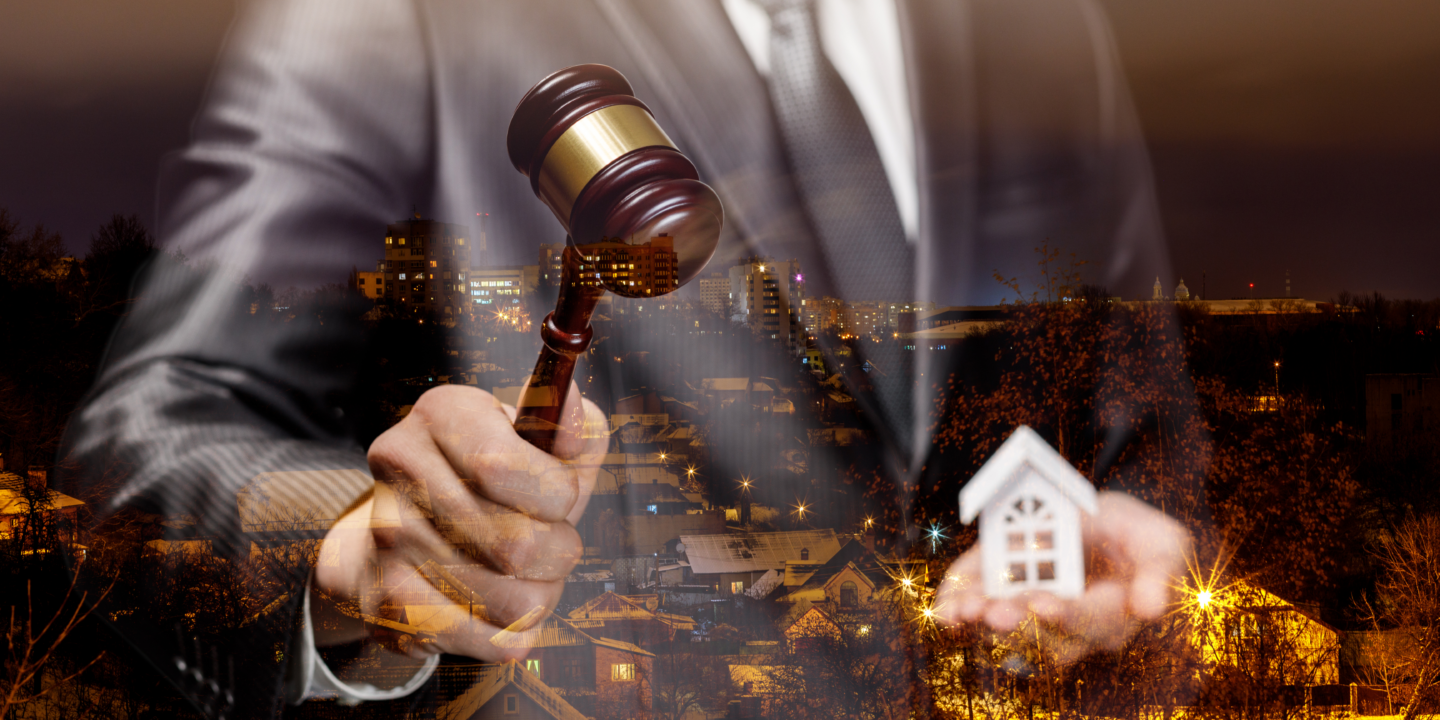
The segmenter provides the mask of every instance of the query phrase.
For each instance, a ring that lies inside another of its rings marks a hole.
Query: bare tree
[[[11,607],[6,628],[3,672],[0,676],[0,717],[10,717],[13,710],[47,700],[59,690],[66,687],[80,675],[101,659],[99,655],[78,667],[57,675],[51,669],[51,661],[58,656],[57,650],[86,620],[108,593],[108,587],[95,596],[83,591],[77,595],[78,572],[72,578],[63,602],[48,617],[35,615],[32,589],[27,581],[26,608]]]
[[[1394,659],[1401,679],[1411,686],[1404,710],[1404,720],[1414,720],[1424,704],[1440,698],[1440,518],[1428,516],[1410,519],[1381,539],[1375,551],[1382,572],[1376,584],[1375,606],[1377,614],[1395,627],[1404,648]]]

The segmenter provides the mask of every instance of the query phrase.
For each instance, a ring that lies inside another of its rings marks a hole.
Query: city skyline
[[[1244,297],[1253,281],[1258,296],[1281,296],[1287,269],[1296,295],[1325,300],[1343,291],[1425,299],[1440,294],[1436,279],[1425,268],[1436,263],[1440,221],[1429,206],[1440,188],[1439,102],[1421,89],[1440,72],[1434,6],[1402,1],[1375,13],[1342,3],[1304,4],[1291,0],[1259,8],[1236,2],[1159,8],[1136,0],[1105,0],[1150,150],[1174,274],[1195,284],[1205,274],[1210,297]],[[0,197],[13,216],[60,232],[71,255],[82,256],[96,228],[113,213],[136,213],[155,231],[156,172],[165,153],[182,147],[232,11],[231,3],[81,6],[61,2],[14,12],[3,26],[1,104],[25,110],[0,114],[0,132],[28,141],[14,147],[0,178]],[[496,264],[530,263],[539,242],[564,242],[559,234],[548,238],[492,237]],[[477,196],[474,208],[456,208],[451,223],[484,212],[502,215],[506,210]],[[45,48],[76,45],[75,37],[93,38],[62,58]],[[359,251],[348,264],[367,270],[376,258]],[[1035,238],[1036,243],[1065,247],[1064,238]],[[259,278],[284,288],[285,278]],[[122,16],[126,32],[110,32]],[[1142,299],[1148,287],[1124,293]]]

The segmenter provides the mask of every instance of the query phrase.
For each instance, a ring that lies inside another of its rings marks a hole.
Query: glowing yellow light
[[[912,580],[908,577],[904,577],[901,581],[906,588],[910,588],[912,585]]]
[[[1196,599],[1197,603],[1203,608],[1207,607],[1212,600],[1213,596],[1210,590],[1202,590],[1197,594]]]

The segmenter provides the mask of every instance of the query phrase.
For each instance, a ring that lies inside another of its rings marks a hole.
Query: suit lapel
[[[765,87],[718,2],[677,2],[673,0],[595,0],[621,44],[631,52],[641,73],[630,78],[667,130],[725,200],[730,249],[717,253],[716,263],[724,263],[745,252],[799,259],[806,270],[808,296],[839,295],[847,279],[836,277],[820,243],[814,239],[792,186]],[[921,239],[916,256],[915,278],[918,298],[942,301],[950,292],[946,267],[963,267],[973,215],[973,75],[967,4],[898,0],[916,131],[921,204]],[[928,450],[933,391],[949,368],[933,367],[929,351],[905,351],[891,341],[866,353],[887,376],[876,383],[877,396],[907,394],[904,399],[855,394],[889,449],[891,472],[916,473]],[[884,427],[883,418],[904,407],[908,427]],[[889,302],[916,298],[883,298]]]

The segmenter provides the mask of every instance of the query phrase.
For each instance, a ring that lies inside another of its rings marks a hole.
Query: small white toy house
[[[980,515],[979,541],[981,545],[985,592],[991,598],[1003,598],[1034,590],[1043,590],[1062,597],[1077,597],[1084,591],[1085,581],[1080,512],[1096,513],[1096,494],[1092,485],[1030,428],[1021,425],[962,489],[959,497],[962,522],[968,523]]]

